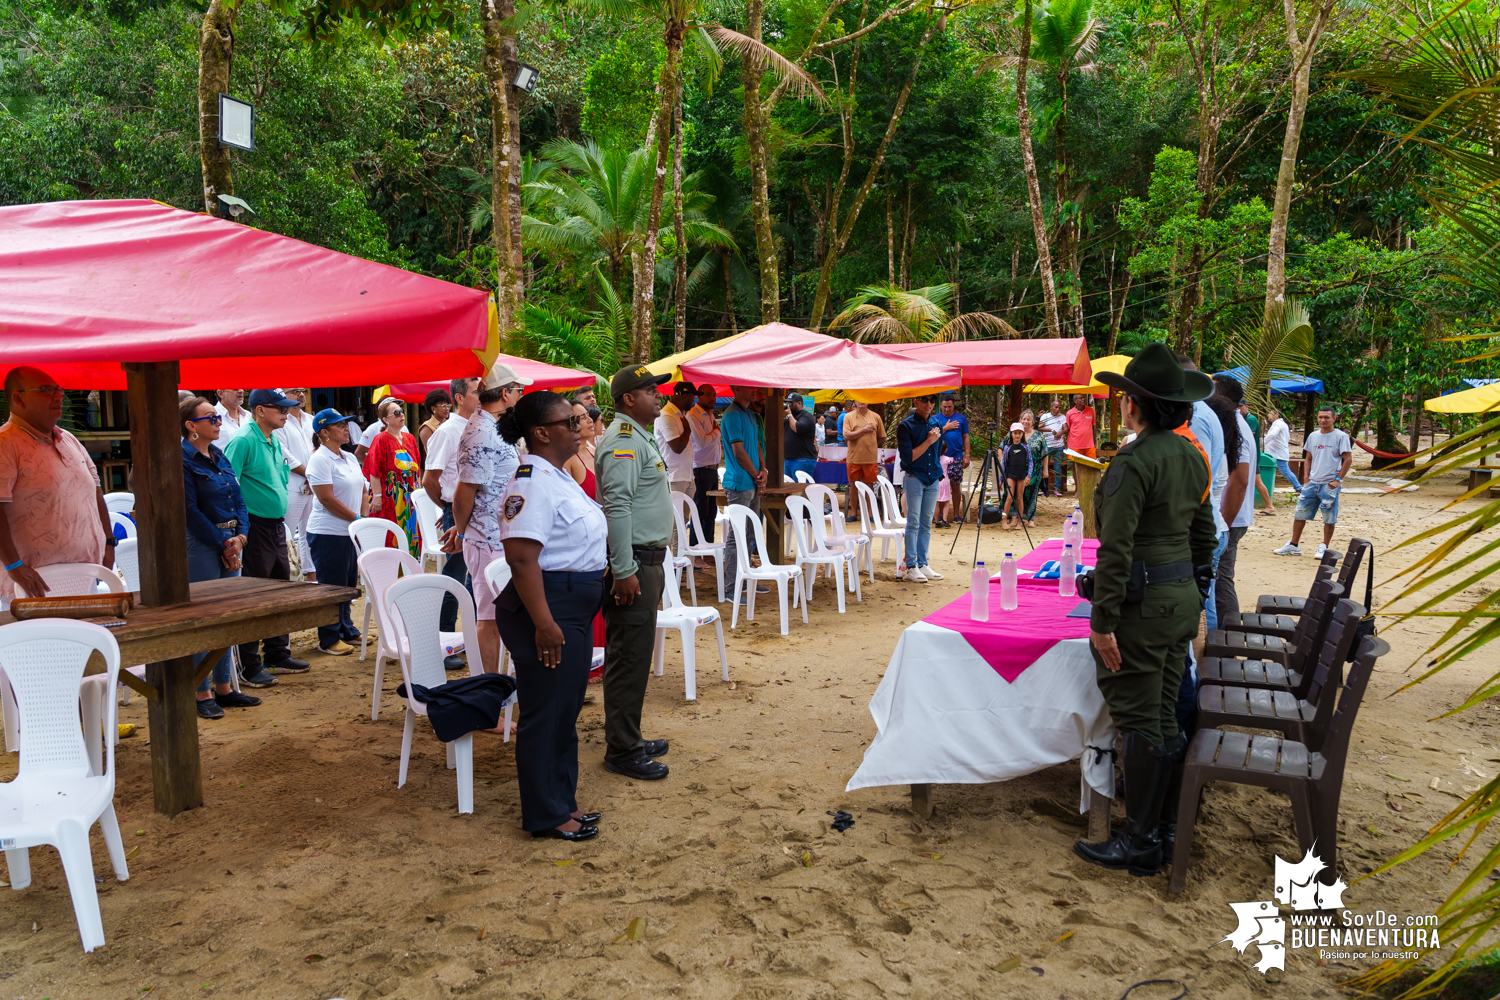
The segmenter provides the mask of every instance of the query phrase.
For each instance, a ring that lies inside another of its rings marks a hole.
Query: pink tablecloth
[[[1051,586],[1033,585],[1018,588],[1018,608],[1008,611],[1000,609],[1000,582],[994,579],[991,583],[989,598],[989,621],[981,622],[970,619],[971,596],[966,594],[923,619],[927,623],[960,633],[974,651],[1008,682],[1012,682],[1060,640],[1088,637],[1090,631],[1088,618],[1067,618],[1067,614],[1081,602],[1082,597],[1059,597],[1055,581],[1049,581]]]
[[[1039,570],[1045,561],[1060,559],[1063,551],[1063,542],[1059,537],[1043,541],[1032,551],[1017,559],[1018,570],[1023,574],[1029,571]],[[1099,543],[1097,539],[1087,538],[1082,541],[1082,564],[1089,566],[1095,565]],[[998,577],[998,565],[994,575]]]

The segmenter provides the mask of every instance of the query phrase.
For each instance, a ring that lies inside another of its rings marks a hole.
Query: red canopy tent
[[[193,690],[197,683],[189,646],[205,631],[230,644],[328,622],[355,591],[315,584],[229,579],[189,585],[185,541],[187,537],[177,397],[178,385],[313,385],[335,376],[345,384],[378,384],[396,378],[434,379],[483,374],[499,345],[488,294],[154,202],[137,200],[63,202],[0,208],[0,375],[21,364],[43,368],[67,388],[127,388],[138,529],[141,606],[150,613],[169,605],[173,628],[160,631],[146,674],[156,808],[171,815],[203,803]]]
[[[344,385],[381,384],[391,379],[422,380],[484,374],[482,355],[499,349],[488,293],[346,255],[272,233],[146,200],[60,202],[0,208],[0,366],[34,365],[50,372],[66,388],[125,389],[121,362],[176,362],[185,386],[319,384],[334,376]]]
[[[526,391],[545,390],[559,391],[595,385],[598,376],[591,372],[563,367],[498,353],[492,364],[508,364],[518,375],[532,380]],[[448,389],[450,379],[437,381],[393,383],[381,387],[374,393],[374,402],[389,395],[406,403],[421,403],[433,389]]]
[[[1046,338],[1001,340],[936,342],[882,345],[882,349],[916,360],[934,362],[961,368],[963,385],[1004,385],[1019,380],[1027,382],[1086,384],[1092,375],[1086,341],[1082,338]]]

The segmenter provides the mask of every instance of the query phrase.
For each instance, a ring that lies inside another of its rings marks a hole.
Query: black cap
[[[632,365],[616,372],[610,382],[611,396],[617,399],[626,393],[650,386],[658,386],[671,380],[671,374],[655,375],[644,365]]]
[[[1214,391],[1214,385],[1209,376],[1197,371],[1186,371],[1171,350],[1157,341],[1143,348],[1127,365],[1122,375],[1102,371],[1094,375],[1100,382],[1133,395],[1157,398],[1173,402],[1193,402],[1208,398]]]

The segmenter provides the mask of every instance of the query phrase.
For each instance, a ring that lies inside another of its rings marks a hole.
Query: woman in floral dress
[[[388,398],[381,401],[377,411],[383,426],[369,448],[362,470],[372,485],[370,516],[385,518],[401,526],[407,534],[409,552],[414,558],[421,559],[421,533],[412,495],[419,486],[421,468],[417,457],[419,453],[417,439],[404,429],[405,409],[399,400]]]
[[[1023,428],[1023,438],[1033,454],[1032,474],[1024,493],[1024,520],[1028,526],[1035,527],[1037,496],[1045,471],[1045,458],[1048,451],[1044,435],[1036,425],[1034,412],[1030,409],[1022,410],[1020,418]]]

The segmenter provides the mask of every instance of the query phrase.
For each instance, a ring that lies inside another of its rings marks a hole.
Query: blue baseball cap
[[[356,419],[355,417],[342,415],[334,408],[325,408],[314,415],[312,425],[315,433],[335,424],[352,421]]]
[[[278,406],[287,409],[298,407],[300,403],[283,395],[279,389],[255,389],[250,394],[246,407],[252,411],[259,405]]]

